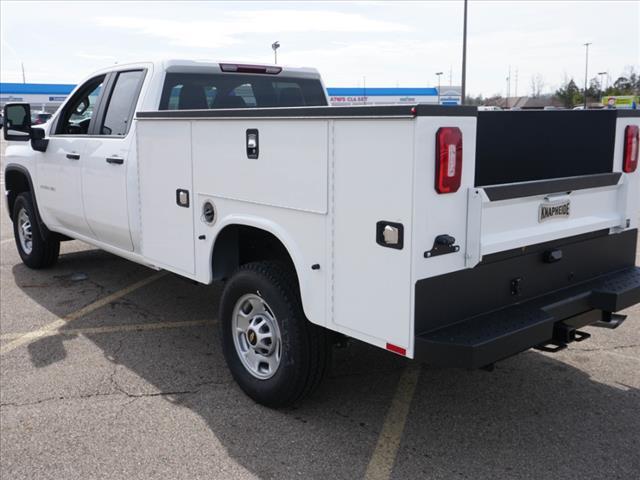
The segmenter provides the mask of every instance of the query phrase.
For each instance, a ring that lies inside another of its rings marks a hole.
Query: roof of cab
[[[252,65],[253,66],[278,67],[282,68],[280,75],[285,74],[289,76],[315,78],[319,78],[320,75],[317,69],[309,67],[298,67],[247,61],[199,61],[179,59],[167,59],[157,63],[159,68],[168,72],[176,72],[193,73],[197,72],[224,73],[220,68],[220,64]]]

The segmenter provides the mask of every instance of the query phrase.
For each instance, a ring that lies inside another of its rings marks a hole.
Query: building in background
[[[32,110],[43,111],[53,113],[58,107],[62,103],[75,87],[75,85],[67,84],[45,84],[23,83],[0,83],[0,107],[3,107],[6,103],[19,102],[25,102],[31,105]]]
[[[409,104],[424,103],[429,104],[456,105],[461,105],[461,87],[450,86],[443,88],[440,96],[437,88],[424,88],[420,87],[412,88],[368,88],[364,87],[348,88],[327,88],[331,106],[370,105]]]

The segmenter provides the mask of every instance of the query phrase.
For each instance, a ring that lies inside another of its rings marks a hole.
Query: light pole
[[[442,72],[437,72],[435,73],[438,78],[438,97],[437,95],[438,101],[438,105],[440,105],[440,100],[441,94],[440,96],[441,80],[441,75],[444,73]]]
[[[461,94],[461,104],[464,105],[466,97],[466,56],[467,34],[467,0],[464,0],[464,8],[463,31],[463,40],[462,63],[462,71]]]
[[[505,109],[508,109],[509,107],[509,87],[510,79],[508,75],[506,78],[505,76],[506,86],[505,105]]]
[[[510,88],[511,76],[511,67],[509,64],[508,71],[508,75],[506,78],[507,85],[506,90],[506,99],[505,108],[508,109],[509,107]]]
[[[274,63],[277,64],[277,49],[280,48],[280,44],[279,41],[275,41],[271,46],[274,52]]]
[[[587,86],[588,78],[588,57],[589,47],[592,43],[593,42],[588,42],[583,45],[586,47],[585,68],[585,76],[584,97],[584,108],[586,111],[587,107],[587,92],[588,84]]]
[[[600,84],[601,96],[603,96],[605,89],[604,85],[603,76],[608,74],[608,72],[604,71],[606,72],[598,72],[598,76],[600,76]]]

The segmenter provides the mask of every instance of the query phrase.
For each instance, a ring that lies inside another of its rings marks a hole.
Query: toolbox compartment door
[[[156,265],[176,273],[192,278],[195,273],[194,246],[194,226],[191,147],[191,123],[183,121],[159,121],[146,120],[138,122],[138,153],[141,227],[141,253]]]
[[[332,236],[330,244],[333,250],[332,315],[336,330],[385,348],[389,343],[411,352],[410,341],[411,291],[408,287],[411,273],[412,204],[413,126],[410,120],[376,120],[336,120],[334,138],[332,211],[333,219],[330,229]],[[378,234],[385,225],[396,229],[398,243],[386,244]],[[363,131],[367,133],[366,141],[362,139]]]

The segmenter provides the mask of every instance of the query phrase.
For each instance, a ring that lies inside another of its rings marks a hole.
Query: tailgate
[[[607,228],[627,228],[631,223],[627,208],[630,191],[628,178],[620,173],[611,173],[577,177],[470,189],[468,193],[467,267],[475,266],[485,255]]]
[[[638,171],[628,174],[622,172],[623,143],[626,126],[640,123],[637,117],[620,115],[614,111],[561,112],[505,112],[488,112],[491,116],[479,115],[476,166],[476,186],[467,190],[467,229],[465,267],[472,267],[478,264],[483,256],[503,251],[609,228],[614,232],[636,227],[638,214]],[[496,135],[502,126],[501,149],[496,141],[481,137],[488,134]],[[508,178],[519,180],[511,183],[503,182]]]

